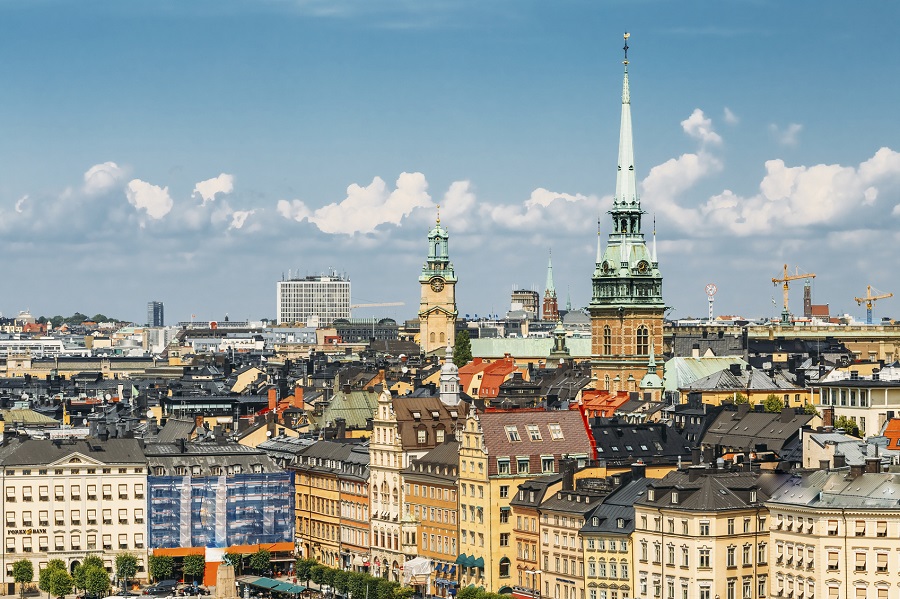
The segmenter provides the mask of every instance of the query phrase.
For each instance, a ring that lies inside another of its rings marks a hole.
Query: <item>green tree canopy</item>
[[[747,396],[739,392],[734,395],[733,400],[733,404],[745,404],[750,402]]]
[[[322,565],[318,564],[313,566],[310,570],[310,579],[318,585],[325,584],[326,570],[329,569]]]
[[[133,578],[137,572],[137,558],[133,554],[127,553],[123,553],[116,556],[115,563],[115,569],[116,575],[121,584],[123,589],[127,589],[127,582]]]
[[[308,583],[311,579],[311,569],[318,564],[315,560],[311,559],[298,558],[295,563],[295,574],[299,580],[304,580]]]
[[[249,557],[249,565],[258,575],[267,571],[271,565],[271,553],[265,549],[260,549]]]
[[[818,411],[814,405],[810,403],[806,403],[803,408],[804,413],[810,415],[819,415]]]
[[[349,576],[349,572],[341,570],[336,570],[333,576],[332,585],[337,593],[342,594],[346,594],[348,588]]]
[[[151,579],[155,581],[171,579],[174,572],[174,560],[171,556],[161,555],[151,555],[148,559],[148,568]]]
[[[845,430],[850,435],[855,437],[862,438],[864,431],[860,429],[856,422],[852,419],[846,416],[839,416],[834,422],[834,427]]]
[[[779,397],[773,393],[767,396],[763,403],[765,411],[772,413],[777,413],[781,412],[785,405],[784,401]]]
[[[472,353],[470,336],[468,330],[463,330],[456,333],[455,344],[453,348],[453,363],[458,367],[464,366],[472,360]]]
[[[182,563],[183,575],[191,577],[192,582],[198,577],[202,577],[204,574],[206,565],[205,562],[205,556],[201,554],[194,554],[185,556]]]
[[[394,590],[393,599],[411,599],[415,593],[415,591],[412,587],[404,586],[400,586]]]
[[[108,592],[111,586],[109,575],[105,568],[101,566],[89,565],[83,569],[83,586],[84,590],[91,594],[99,596],[105,596]]]
[[[64,569],[56,569],[52,571],[49,577],[49,590],[50,594],[56,597],[64,597],[72,592],[74,584],[71,575]]]
[[[14,581],[20,584],[20,597],[24,598],[25,594],[25,584],[31,582],[34,577],[34,571],[32,562],[27,559],[20,559],[12,564],[12,573]]]
[[[65,572],[66,568],[65,563],[60,559],[50,559],[45,568],[41,569],[38,576],[38,587],[39,589],[48,593],[48,595],[52,593],[51,582],[51,578],[54,572],[61,570]]]

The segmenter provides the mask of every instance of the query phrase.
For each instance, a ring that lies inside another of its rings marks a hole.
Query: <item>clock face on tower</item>
[[[432,290],[436,292],[442,291],[444,287],[444,280],[438,277],[436,277],[431,280],[430,285]]]

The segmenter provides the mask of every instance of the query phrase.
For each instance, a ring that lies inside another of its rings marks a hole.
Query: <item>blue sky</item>
[[[354,303],[404,301],[404,308],[359,310],[356,316],[414,317],[427,231],[440,202],[457,272],[461,313],[504,313],[512,286],[543,288],[548,249],[552,247],[557,289],[577,306],[588,304],[599,213],[605,236],[614,185],[620,108],[622,32],[631,31],[629,54],[637,172],[644,209],[656,215],[664,294],[676,317],[706,314],[705,284],[718,284],[717,314],[774,315],[772,279],[785,263],[815,274],[814,301],[863,317],[853,299],[868,285],[895,293],[900,206],[899,40],[893,30],[900,8],[889,2],[745,2],[442,0],[68,2],[0,0],[0,271],[0,310],[5,316],[26,308],[37,314],[102,313],[142,322],[148,299],[165,301],[167,320],[274,317],[275,283],[288,270],[311,275],[334,268],[351,276]],[[896,297],[877,304],[876,315],[900,316]],[[802,312],[800,285],[792,294],[792,310]]]

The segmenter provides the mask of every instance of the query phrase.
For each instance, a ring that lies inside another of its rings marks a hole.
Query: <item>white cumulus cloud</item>
[[[215,196],[220,193],[227,194],[233,192],[234,176],[230,174],[222,173],[216,177],[205,180],[197,183],[192,193],[192,197],[199,196],[202,200],[202,206],[215,200]]]
[[[724,119],[726,123],[733,125],[739,123],[739,118],[732,110],[727,107],[724,107]]]
[[[311,211],[301,200],[288,201],[280,200],[277,205],[277,212],[284,217],[299,221],[306,220],[314,224],[324,233],[352,235],[356,233],[368,234],[374,232],[379,225],[386,224],[397,225],[415,209],[434,206],[427,192],[428,183],[422,173],[403,173],[397,178],[395,189],[389,190],[384,180],[376,176],[368,187],[352,183],[347,189],[347,197],[339,203],[332,203]]]
[[[257,210],[236,210],[231,214],[232,218],[231,223],[228,228],[229,230],[236,229],[241,229],[244,225],[249,217],[254,214]]]
[[[712,144],[717,145],[722,143],[722,138],[713,129],[712,123],[711,119],[707,118],[701,109],[696,108],[688,118],[680,123],[685,133],[691,137],[699,140],[705,144]]]
[[[170,212],[174,204],[173,199],[169,196],[168,187],[163,188],[138,179],[133,179],[127,184],[126,195],[128,202],[138,210],[145,210],[148,216],[156,220],[161,219]]]
[[[83,177],[84,179],[83,192],[90,196],[104,193],[121,186],[126,176],[126,171],[114,162],[110,161],[94,165],[85,172]]]

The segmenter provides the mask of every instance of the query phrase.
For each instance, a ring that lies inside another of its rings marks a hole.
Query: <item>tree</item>
[[[736,392],[733,398],[733,402],[735,405],[740,404],[745,404],[750,402],[747,396],[739,392]]]
[[[148,559],[148,568],[150,577],[154,581],[164,580],[172,578],[174,571],[174,560],[171,556],[163,555],[151,555]]]
[[[856,422],[852,419],[846,416],[839,416],[834,422],[834,427],[836,428],[845,430],[848,434],[855,437],[862,438],[864,431],[860,429]]]
[[[458,599],[476,599],[478,594],[478,590],[473,586],[469,586],[460,589],[458,593]]]
[[[325,582],[326,571],[328,569],[324,566],[319,564],[315,564],[310,570],[310,579],[319,586]]]
[[[197,577],[202,577],[204,574],[206,565],[205,562],[205,556],[201,554],[192,554],[184,557],[182,564],[183,572],[185,576],[190,576],[193,583]]]
[[[49,591],[51,595],[58,597],[64,597],[72,592],[74,583],[70,574],[64,569],[59,569],[53,570],[49,577]]]
[[[415,589],[411,587],[405,586],[400,586],[394,590],[393,599],[412,599],[415,593]]]
[[[115,569],[117,578],[121,583],[123,591],[127,589],[127,582],[134,577],[137,571],[137,558],[133,554],[127,553],[123,553],[116,556],[115,563]]]
[[[345,595],[348,589],[349,573],[343,570],[338,570],[333,573],[332,585],[337,593]]]
[[[399,583],[386,579],[382,579],[378,581],[376,589],[376,595],[375,599],[393,599],[396,589],[399,588]]]
[[[316,560],[310,559],[297,558],[295,565],[295,573],[298,579],[306,581],[307,587],[311,578],[311,569],[317,565]]]
[[[458,367],[464,366],[472,360],[472,352],[469,332],[467,330],[463,330],[456,334],[455,345],[453,348],[453,363]]]
[[[60,559],[50,559],[45,568],[41,569],[38,576],[38,587],[39,589],[48,593],[48,598],[52,591],[51,580],[53,573],[60,570],[65,572],[66,568],[65,563]]]
[[[12,564],[12,573],[14,581],[20,584],[20,597],[24,598],[25,594],[25,584],[33,581],[34,571],[32,562],[27,559],[20,559]]]
[[[803,410],[805,414],[818,416],[819,414],[816,408],[813,404],[809,403],[806,403],[803,408]]]
[[[105,596],[108,592],[111,585],[109,575],[104,566],[89,565],[85,568],[84,575],[84,590],[88,593],[101,597]]]
[[[249,557],[249,566],[258,574],[266,573],[271,566],[271,553],[265,549],[260,549]]]
[[[763,403],[765,411],[771,413],[780,413],[785,406],[785,404],[783,400],[773,393],[767,396]]]

